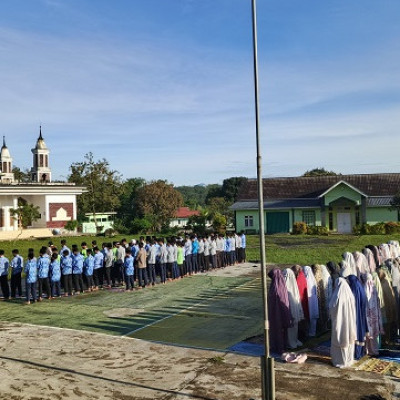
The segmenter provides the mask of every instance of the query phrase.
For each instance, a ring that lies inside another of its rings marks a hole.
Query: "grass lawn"
[[[325,264],[329,261],[333,261],[337,262],[341,260],[341,255],[346,251],[352,252],[359,251],[368,244],[378,245],[393,240],[400,240],[400,235],[396,234],[390,235],[367,235],[363,236],[345,235],[314,236],[302,235],[285,235],[272,235],[266,236],[266,259],[268,263],[297,264],[303,265],[320,264]],[[259,240],[258,236],[248,236],[247,241],[247,260],[256,262],[260,259],[259,250]]]

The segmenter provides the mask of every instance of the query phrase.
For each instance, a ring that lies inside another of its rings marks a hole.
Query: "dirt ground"
[[[157,344],[137,339],[74,330],[10,323],[0,323],[0,399],[19,400],[74,399],[115,399],[119,400],[152,399],[245,400],[260,399],[260,363],[258,358],[228,353]],[[400,387],[397,381],[378,374],[356,371],[351,369],[339,370],[325,363],[308,360],[304,365],[295,365],[276,362],[276,384],[278,400],[310,400],[395,399],[400,398]],[[244,268],[231,268],[211,273],[230,276],[234,274],[255,275],[260,269],[247,264]]]

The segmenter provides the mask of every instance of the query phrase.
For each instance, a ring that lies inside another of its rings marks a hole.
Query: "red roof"
[[[200,215],[200,212],[196,210],[190,210],[189,207],[181,207],[177,209],[176,214],[176,218],[188,218],[195,215]]]

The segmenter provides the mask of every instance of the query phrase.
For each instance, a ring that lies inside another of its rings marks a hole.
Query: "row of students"
[[[11,298],[22,297],[22,272],[26,277],[26,288],[25,293],[28,305],[32,301],[42,301],[44,297],[51,299],[55,297],[60,297],[62,287],[64,296],[69,296],[106,287],[125,285],[126,290],[133,290],[136,279],[140,289],[150,285],[154,286],[157,282],[157,274],[160,278],[160,283],[165,284],[168,279],[172,280],[196,273],[206,271],[210,268],[222,267],[245,261],[245,235],[240,236],[240,247],[227,246],[225,242],[237,241],[237,235],[230,235],[226,239],[221,236],[211,235],[206,238],[193,236],[184,239],[178,238],[158,239],[141,237],[139,241],[132,240],[129,245],[125,239],[120,242],[108,243],[103,243],[101,251],[97,246],[96,240],[92,242],[92,248],[88,248],[87,244],[83,242],[80,249],[74,244],[71,251],[67,245],[66,240],[62,240],[60,252],[50,241],[48,247],[42,247],[36,259],[33,249],[29,249],[26,264],[17,249],[13,250],[13,257],[11,263],[4,255],[4,251],[0,249],[0,284],[4,298],[9,300],[10,290],[8,281],[9,267],[11,271]],[[227,251],[218,250],[217,241],[225,246]],[[221,261],[217,262],[217,253]]]

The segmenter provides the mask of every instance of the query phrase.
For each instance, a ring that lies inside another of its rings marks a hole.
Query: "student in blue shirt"
[[[83,268],[84,258],[82,254],[80,254],[78,247],[74,248],[73,252],[71,256],[72,261],[72,265],[73,283],[75,294],[82,293],[84,293],[82,274],[83,272]]]
[[[2,292],[5,300],[8,300],[10,296],[9,284],[8,283],[8,278],[9,260],[5,257],[4,256],[4,250],[0,250],[0,283]]]
[[[39,253],[41,255],[37,261],[38,274],[39,292],[39,296],[38,301],[42,301],[43,297],[42,296],[44,291],[46,294],[48,299],[51,299],[51,294],[49,280],[49,272],[50,260],[46,253],[46,248],[42,248]]]
[[[67,247],[66,243],[67,243],[65,239],[64,239],[62,240],[61,241],[61,249],[60,254],[63,255],[64,255],[64,251],[67,250],[68,252],[68,256],[72,255],[71,254],[71,250]]]
[[[124,272],[125,276],[126,290],[131,290],[131,292],[134,288],[134,260],[132,256],[132,253],[130,249],[126,249],[126,253],[124,261]]]
[[[87,287],[89,291],[93,291],[94,286],[93,279],[94,259],[94,258],[92,254],[92,249],[87,249],[86,252],[86,257],[84,261],[84,274],[86,282]]]
[[[37,269],[37,263],[36,259],[34,255],[33,249],[29,249],[28,254],[27,260],[24,271],[26,276],[26,304],[30,304],[30,298],[32,297],[33,302],[37,301],[36,300],[36,295]]]
[[[61,295],[61,270],[59,256],[57,253],[53,253],[51,257],[50,270],[51,291],[52,297],[60,297]]]
[[[192,246],[192,268],[194,273],[197,273],[198,271],[198,249],[199,247],[197,237],[194,235],[191,236]]]
[[[94,269],[93,273],[94,283],[95,287],[94,290],[98,290],[100,285],[101,282],[102,284],[103,267],[104,257],[103,253],[100,251],[98,247],[95,247],[94,250],[95,255],[94,256]]]
[[[62,273],[63,281],[64,292],[64,296],[72,296],[72,260],[69,254],[70,254],[69,250],[65,249],[62,254],[60,264]]]
[[[243,230],[241,233],[241,257],[242,263],[246,262],[246,236]]]
[[[22,287],[21,276],[23,268],[23,259],[19,254],[19,253],[18,249],[14,249],[12,252],[13,256],[13,258],[11,262],[12,273],[11,278],[11,298],[16,298],[16,294],[18,290],[18,296],[22,298]]]

